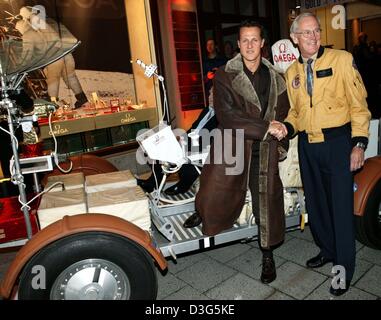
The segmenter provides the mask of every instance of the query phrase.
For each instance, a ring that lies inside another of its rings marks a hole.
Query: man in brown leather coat
[[[222,135],[223,155],[219,156],[214,152],[217,147],[218,139],[214,139],[207,163],[203,168],[200,180],[200,189],[196,197],[196,205],[197,213],[190,217],[187,226],[191,227],[203,222],[202,230],[205,235],[214,235],[233,226],[240,214],[245,200],[246,192],[249,186],[253,200],[253,211],[259,231],[259,243],[263,253],[262,275],[261,280],[265,283],[271,283],[276,277],[275,265],[272,254],[272,247],[280,244],[284,240],[285,228],[285,218],[283,204],[283,187],[279,176],[278,165],[279,160],[285,157],[288,146],[288,140],[278,141],[275,136],[279,137],[279,125],[270,121],[285,119],[289,108],[285,81],[267,60],[261,57],[261,49],[264,45],[264,31],[261,25],[252,21],[244,21],[240,27],[238,44],[240,53],[217,71],[214,80],[214,102],[216,115]],[[242,170],[229,170],[236,166],[225,158],[226,151],[233,150],[233,155],[243,162]],[[239,140],[239,130],[243,130],[244,135]]]

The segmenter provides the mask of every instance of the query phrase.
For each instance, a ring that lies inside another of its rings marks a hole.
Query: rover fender
[[[167,263],[164,257],[153,241],[148,232],[144,231],[135,225],[118,217],[104,214],[82,214],[73,216],[66,216],[62,219],[48,226],[39,232],[22,247],[9,267],[0,287],[0,296],[6,299],[10,297],[13,288],[24,267],[32,257],[45,247],[54,242],[61,239],[78,234],[83,234],[87,232],[96,232],[112,234],[127,238],[136,243],[146,250],[149,254],[157,263],[162,270],[166,269]]]
[[[368,199],[371,192],[373,188],[376,184],[381,178],[381,156],[376,156],[366,160],[363,168],[360,172],[356,174],[354,179],[355,183],[354,202],[354,214],[357,216],[363,216]]]

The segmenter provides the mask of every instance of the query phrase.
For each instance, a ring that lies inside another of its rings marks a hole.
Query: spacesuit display
[[[23,41],[26,45],[27,50],[29,50],[31,54],[43,57],[44,53],[50,50],[54,50],[54,47],[60,46],[61,41],[69,41],[75,43],[76,39],[70,34],[72,38],[71,39],[63,38],[60,35],[51,25],[47,23],[40,27],[43,24],[36,23],[33,14],[29,15],[30,16],[23,14],[23,20],[16,22],[16,28],[22,35]],[[83,90],[75,71],[75,62],[72,54],[68,54],[63,58],[47,66],[45,69],[46,78],[48,87],[48,95],[52,101],[59,101],[59,92],[60,80],[61,76],[68,88],[72,90],[76,98],[75,108],[78,108],[85,104],[88,100]],[[25,8],[21,8],[20,15],[23,9]],[[68,31],[65,35],[69,33]]]

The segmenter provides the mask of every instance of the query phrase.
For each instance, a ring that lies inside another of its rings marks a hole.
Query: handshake
[[[286,126],[282,123],[278,121],[274,120],[272,122],[271,120],[268,130],[268,132],[280,141],[281,140],[285,137],[286,137],[288,132]]]

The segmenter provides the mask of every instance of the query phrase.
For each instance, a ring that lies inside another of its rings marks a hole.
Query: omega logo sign
[[[56,135],[60,135],[64,134],[69,133],[69,130],[66,128],[61,128],[61,125],[55,125],[53,129],[53,132]],[[52,135],[52,132],[50,131],[49,130],[49,135]]]
[[[299,52],[298,50],[289,39],[282,39],[273,44],[272,49],[271,47],[274,64],[277,70],[283,73],[286,72],[287,68],[296,60],[297,60],[299,56]]]
[[[274,55],[274,61],[277,62],[291,62],[297,59],[297,57],[292,52],[287,53],[287,48],[288,50],[287,44],[284,42],[283,42],[279,44],[279,54]]]
[[[132,116],[130,113],[127,113],[124,119],[123,117],[121,120],[121,123],[124,124],[133,122],[137,120],[136,117]]]

